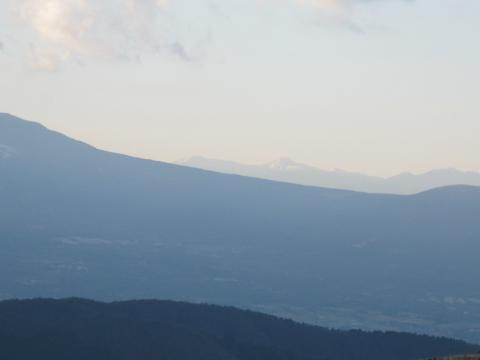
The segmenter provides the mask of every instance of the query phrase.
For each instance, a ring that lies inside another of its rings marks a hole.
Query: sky
[[[405,171],[422,172],[432,169],[454,167],[465,170],[480,171],[480,40],[480,0],[47,0],[0,0],[0,111],[32,120],[103,149],[164,161],[174,161],[196,155],[259,164],[282,156],[325,169],[335,168],[386,176]]]

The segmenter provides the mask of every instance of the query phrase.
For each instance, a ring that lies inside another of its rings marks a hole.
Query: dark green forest
[[[180,360],[360,360],[413,360],[455,354],[476,352],[480,348],[461,341],[402,333],[384,332],[340,331],[302,324],[254,312],[225,307],[164,301],[138,301],[103,303],[73,298],[62,300],[14,300],[0,302],[0,354],[2,359],[17,360],[29,359],[44,360],[86,360],[149,360],[157,359]]]

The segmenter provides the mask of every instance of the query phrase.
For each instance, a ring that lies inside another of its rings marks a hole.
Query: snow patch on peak
[[[4,144],[0,144],[0,159],[7,159],[13,157],[16,152],[16,150],[12,147]]]
[[[281,158],[266,164],[266,167],[272,170],[282,171],[286,171],[299,170],[304,169],[306,166],[302,164],[296,162],[288,158]]]

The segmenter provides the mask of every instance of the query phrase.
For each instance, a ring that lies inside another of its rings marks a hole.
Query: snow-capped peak
[[[281,158],[274,161],[267,163],[265,166],[271,170],[283,171],[287,171],[298,170],[305,168],[305,165],[303,165],[292,160],[288,158]]]

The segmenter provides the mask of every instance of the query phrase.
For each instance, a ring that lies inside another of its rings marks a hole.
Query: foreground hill
[[[150,359],[191,360],[270,360],[411,360],[476,350],[475,347],[460,341],[399,333],[364,332],[356,331],[341,332],[296,323],[261,314],[222,307],[160,301],[136,301],[107,304],[78,299],[58,300],[0,301],[0,352],[3,358],[21,360],[26,359],[73,360],[77,359],[102,360],[112,359],[121,360],[145,360]]]
[[[438,358],[433,358],[427,360],[480,360],[480,354],[472,354],[470,355],[461,355],[444,357]]]
[[[420,174],[403,173],[395,176],[386,178],[339,170],[324,170],[296,162],[286,158],[279,159],[275,161],[258,165],[248,165],[230,161],[212,159],[197,156],[177,162],[178,164],[206,170],[216,171],[222,173],[241,175],[305,185],[325,187],[375,193],[408,194],[413,194],[441,187],[461,184],[466,185],[480,186],[480,172],[467,172],[454,169],[439,169]]]
[[[455,337],[480,342],[480,285],[478,279],[478,255],[480,251],[480,187],[452,187],[438,189],[412,196],[375,195],[295,185],[211,172],[105,152],[51,131],[40,125],[3,114],[0,119],[0,298],[27,297],[85,297],[103,300],[142,298],[161,298],[235,305],[331,327],[377,329],[390,329]]]

